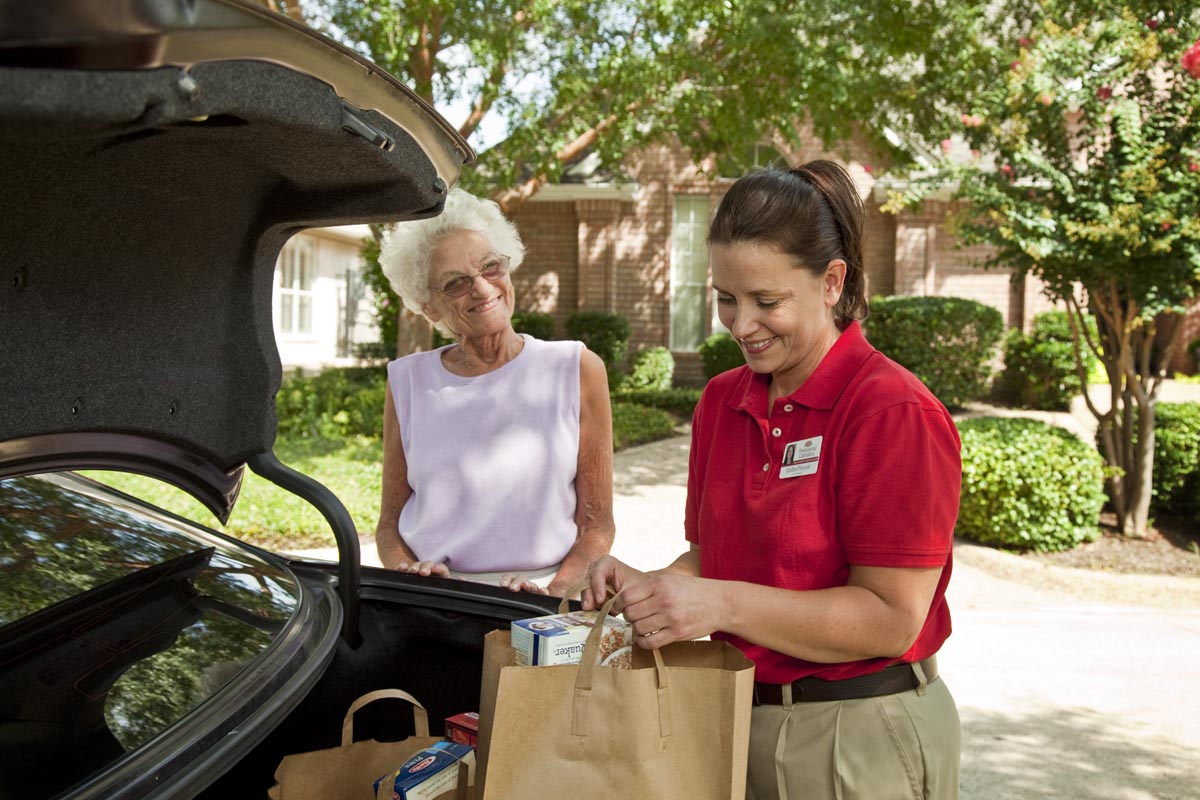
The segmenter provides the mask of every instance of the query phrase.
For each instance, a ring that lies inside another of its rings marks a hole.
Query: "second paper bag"
[[[481,725],[488,728],[483,800],[549,800],[597,790],[609,797],[704,800],[744,800],[754,665],[727,642],[676,642],[650,654],[639,651],[632,670],[596,666],[601,626],[597,625],[588,639],[580,665],[500,668],[489,726],[481,707]],[[506,630],[489,634],[492,649],[509,647]]]

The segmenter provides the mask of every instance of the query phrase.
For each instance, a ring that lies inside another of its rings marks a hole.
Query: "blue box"
[[[454,742],[440,741],[416,753],[396,770],[376,780],[373,787],[377,796],[381,783],[393,780],[393,800],[430,800],[447,791],[453,790],[458,784],[458,763],[463,763],[471,773],[474,768],[474,748]]]

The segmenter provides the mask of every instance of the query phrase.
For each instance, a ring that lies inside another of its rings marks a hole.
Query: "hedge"
[[[284,380],[276,397],[279,435],[299,438],[320,437],[334,439],[357,435],[380,436],[386,384],[386,369],[372,367],[328,368],[312,378],[297,374]]]
[[[621,389],[637,390],[641,389],[663,391],[671,388],[675,365],[673,356],[668,348],[659,346],[639,350],[633,357],[629,374],[622,380]]]
[[[1001,399],[1017,407],[1047,410],[1069,410],[1071,400],[1083,390],[1076,365],[1075,352],[1069,320],[1066,311],[1051,311],[1036,316],[1028,336],[1018,329],[1009,331],[1004,344],[1004,369],[997,379],[996,392]],[[1094,367],[1095,357],[1091,355],[1085,343],[1081,342],[1089,373]],[[1093,318],[1087,317],[1092,334],[1095,338],[1095,323]]]
[[[620,450],[635,445],[669,437],[675,434],[676,421],[670,414],[658,409],[619,401],[612,404],[614,450]]]
[[[621,363],[625,356],[631,331],[628,321],[620,314],[601,312],[577,312],[567,317],[566,326],[568,338],[581,341],[602,359],[608,369],[610,386],[619,385]]]
[[[1200,523],[1200,402],[1184,403],[1158,403],[1156,407],[1155,442],[1152,487],[1152,506],[1158,510],[1181,516],[1193,517]]]
[[[703,363],[705,377],[710,380],[717,375],[721,373],[745,364],[745,357],[740,347],[729,332],[718,332],[711,335],[699,346],[698,351]]]
[[[958,426],[962,440],[962,489],[956,534],[965,538],[1007,549],[1049,552],[1068,550],[1097,536],[1099,515],[1105,501],[1103,461],[1097,451],[1065,429],[1027,418],[986,417],[961,421]]]
[[[998,310],[976,301],[958,298],[894,296],[871,301],[871,312],[864,329],[873,346],[912,372],[948,407],[960,407],[967,402],[985,397],[989,392],[993,358],[1004,331],[1003,318]]]

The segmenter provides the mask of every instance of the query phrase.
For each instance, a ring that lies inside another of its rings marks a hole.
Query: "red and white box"
[[[479,714],[475,712],[464,712],[447,718],[445,722],[445,737],[451,741],[456,743],[469,745],[473,747],[477,745],[478,736]]]

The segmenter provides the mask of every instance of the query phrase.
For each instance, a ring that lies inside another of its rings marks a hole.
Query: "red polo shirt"
[[[953,420],[942,404],[910,373],[874,349],[865,339],[858,322],[850,323],[811,377],[792,395],[777,400],[768,419],[767,402],[770,376],[741,367],[716,376],[706,387],[694,414],[685,525],[687,539],[700,547],[702,576],[798,590],[812,590],[846,585],[851,565],[943,569],[925,625],[912,647],[899,661],[916,661],[935,653],[951,632],[950,617],[944,594],[951,572],[952,534],[958,510],[961,474],[960,441]],[[756,680],[782,684],[810,675],[833,681],[873,672],[897,660],[884,658],[838,664],[822,664],[793,658],[727,634],[715,633],[741,649],[756,665]]]

